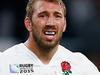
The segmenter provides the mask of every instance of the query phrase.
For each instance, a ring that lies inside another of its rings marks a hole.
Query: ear
[[[24,22],[25,26],[29,32],[32,32],[32,25],[30,20],[29,17],[26,17],[24,20]]]
[[[65,20],[65,24],[64,25],[63,32],[65,32],[67,25],[66,18]]]

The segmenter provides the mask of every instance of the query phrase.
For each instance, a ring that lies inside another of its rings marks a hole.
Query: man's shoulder
[[[77,61],[81,61],[82,59],[82,61],[85,60],[85,61],[88,60],[89,60],[85,55],[80,52],[74,52],[60,45],[59,48],[62,52],[64,54],[62,55],[69,56],[69,58],[74,60]]]
[[[69,54],[70,56],[74,56],[74,58],[80,58],[78,59],[83,58],[86,56],[80,52],[74,52],[61,45],[59,45],[59,49],[65,54]]]
[[[13,46],[6,50],[2,53],[0,55],[0,61],[3,61],[1,62],[0,63],[1,64],[13,62],[17,61],[15,62],[17,62],[21,59],[22,59],[23,56],[24,58],[23,54],[25,53],[21,52],[24,50],[22,50],[23,46],[21,44],[17,44]]]
[[[17,44],[9,48],[2,53],[3,56],[8,56],[16,54],[17,51],[18,53],[18,51],[21,47],[21,45],[22,43],[18,44]]]

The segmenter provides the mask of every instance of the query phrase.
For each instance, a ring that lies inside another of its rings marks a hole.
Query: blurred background
[[[81,52],[89,58],[98,68],[100,71],[100,59],[99,61],[100,55],[100,21],[100,0],[64,0],[65,3],[68,11],[67,12],[67,18],[66,18],[68,25],[66,32],[65,32],[61,41],[62,46],[63,45],[70,50],[74,52],[78,51]],[[27,2],[27,0],[2,0],[0,3],[0,51],[2,52],[8,48],[16,44],[23,42],[27,39],[27,31],[25,27],[24,26],[24,22],[25,12],[26,14],[25,9]]]

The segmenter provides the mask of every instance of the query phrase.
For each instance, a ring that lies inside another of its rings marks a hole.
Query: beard
[[[47,41],[43,40],[42,36],[36,34],[38,33],[33,30],[33,34],[32,34],[34,41],[35,39],[36,44],[40,50],[47,52],[49,52],[50,51],[58,45],[60,40],[62,36],[62,33],[60,33],[59,37],[56,38],[58,39],[51,41]]]

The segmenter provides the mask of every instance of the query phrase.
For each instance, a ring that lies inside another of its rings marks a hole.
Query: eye
[[[56,18],[62,18],[62,16],[60,15],[56,15]]]
[[[60,12],[55,12],[54,14],[55,18],[59,19],[63,17],[62,13]]]
[[[38,14],[38,17],[43,18],[45,18],[49,15],[45,12],[42,12]]]
[[[38,17],[44,17],[47,16],[43,14],[39,14]]]

